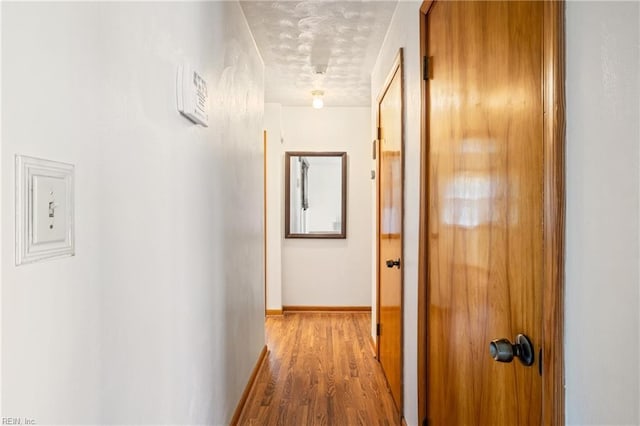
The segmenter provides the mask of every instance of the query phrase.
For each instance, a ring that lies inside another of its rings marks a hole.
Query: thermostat
[[[208,127],[208,90],[207,83],[200,73],[196,72],[189,64],[183,64],[178,67],[177,74],[177,105],[178,111],[190,120],[205,127]]]

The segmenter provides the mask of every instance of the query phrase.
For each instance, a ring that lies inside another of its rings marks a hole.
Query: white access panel
[[[31,157],[17,155],[16,160],[16,265],[75,255],[74,234],[74,200],[73,193],[74,165]]]

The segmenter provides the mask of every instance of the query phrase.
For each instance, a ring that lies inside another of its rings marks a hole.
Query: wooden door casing
[[[401,417],[403,408],[403,367],[402,359],[403,335],[403,276],[402,270],[403,230],[403,103],[402,50],[400,50],[393,65],[378,101],[378,197],[377,220],[377,270],[378,282],[377,289],[379,334],[378,339],[378,357],[388,382],[394,401]],[[386,260],[400,260],[400,267],[387,267]]]
[[[263,239],[264,239],[263,243],[264,281],[264,302],[265,318],[268,314],[268,307],[267,303],[268,293],[267,281],[268,265],[268,254],[267,249],[268,245],[267,224],[267,219],[268,215],[267,210],[267,162],[268,134],[266,128],[263,132],[263,226],[264,232]]]

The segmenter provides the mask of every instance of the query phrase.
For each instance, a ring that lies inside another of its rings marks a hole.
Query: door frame
[[[264,306],[265,318],[268,314],[267,295],[268,290],[267,283],[267,277],[268,267],[267,263],[268,259],[267,248],[268,248],[267,221],[267,148],[268,134],[266,129],[263,129],[263,229],[264,231],[263,236],[264,242],[263,251],[264,249],[263,258],[264,266],[263,270],[264,276]]]
[[[381,266],[380,243],[380,221],[381,217],[380,210],[380,197],[381,193],[380,182],[381,143],[380,124],[380,104],[389,88],[396,73],[400,74],[401,100],[401,136],[402,156],[401,160],[402,174],[401,179],[404,189],[404,170],[405,166],[404,151],[405,132],[404,119],[404,108],[405,100],[404,85],[403,48],[400,47],[376,101],[376,140],[374,149],[376,160],[376,274],[376,330],[379,330],[380,322],[380,270]],[[400,323],[401,333],[400,339],[401,343],[400,348],[400,400],[397,407],[400,419],[404,419],[404,304],[404,267],[400,267],[401,291],[401,319]],[[376,358],[380,363],[380,354],[379,333],[376,333]],[[404,213],[401,218],[401,237],[404,242]],[[402,243],[400,259],[404,262],[404,248]],[[404,195],[403,193],[401,199],[402,211],[404,212]]]
[[[562,425],[565,421],[564,406],[564,232],[565,208],[565,102],[564,79],[565,75],[564,28],[564,0],[555,1],[549,0],[544,2],[543,21],[543,139],[543,191],[543,242],[542,325],[543,368],[542,377],[542,424]],[[427,384],[428,294],[428,240],[429,218],[428,211],[429,187],[427,183],[429,158],[428,122],[429,92],[428,82],[421,78],[421,108],[420,215],[418,273],[418,417],[421,425],[427,416],[428,388]],[[425,66],[423,59],[427,53],[427,14],[435,0],[425,0],[420,7],[420,58],[421,67]],[[430,75],[430,69],[422,70],[423,75]]]

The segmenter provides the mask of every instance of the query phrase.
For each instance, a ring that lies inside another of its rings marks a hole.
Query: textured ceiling
[[[296,1],[240,1],[265,64],[265,102],[276,102],[285,105],[311,105],[311,90],[325,90],[324,101],[326,106],[364,106],[370,104],[370,74],[397,3],[393,1],[336,1],[318,0]],[[316,73],[326,69],[324,74]]]

